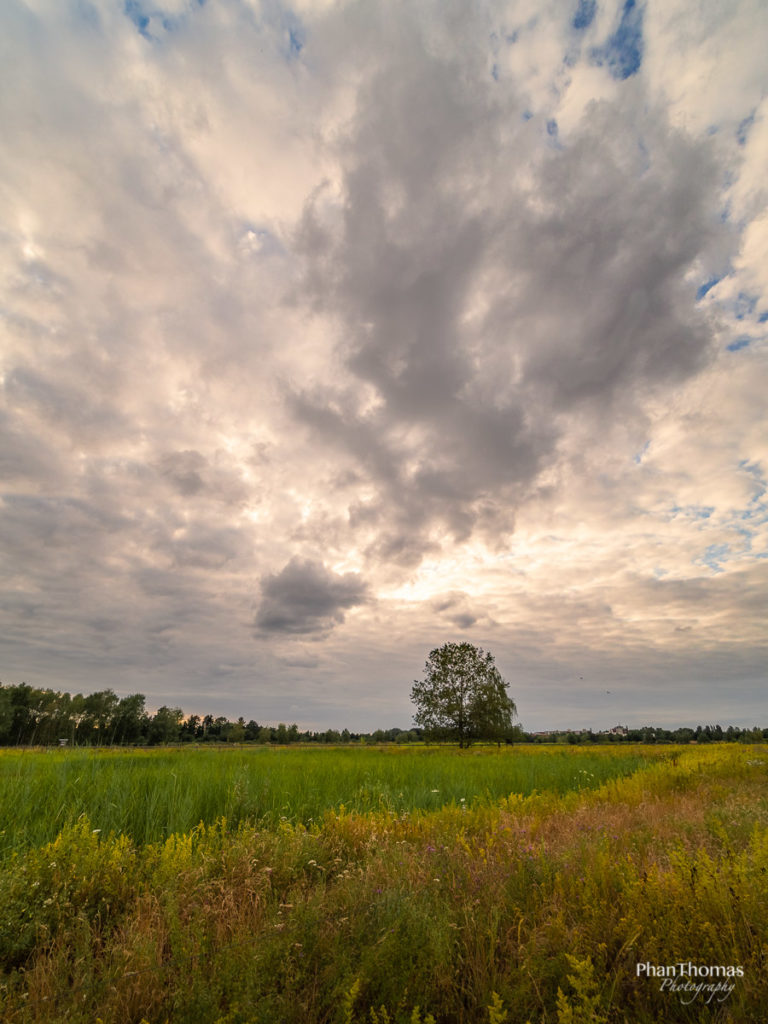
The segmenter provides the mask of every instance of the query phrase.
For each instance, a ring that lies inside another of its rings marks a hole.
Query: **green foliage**
[[[768,939],[764,881],[768,873],[768,772],[758,750],[711,743],[644,759],[630,777],[610,773],[579,788],[581,773],[600,775],[599,762],[620,764],[623,751],[541,747],[530,754],[541,763],[539,779],[564,780],[566,767],[576,780],[561,794],[537,786],[538,792],[405,812],[380,803],[364,811],[336,808],[314,821],[214,821],[141,843],[82,819],[62,828],[53,841],[23,847],[0,863],[0,997],[8,1024],[90,1024],[94,1021],[159,1024],[459,1024],[557,1021],[561,1024],[692,1024],[763,1020],[768,991],[763,962]],[[745,972],[725,1004],[686,1004],[635,975],[636,962],[675,963],[683,959],[702,964],[741,964]],[[431,766],[428,753],[357,751],[327,752],[361,757],[371,791],[375,758],[419,776]],[[489,777],[518,753],[451,753],[459,774],[475,765]],[[48,754],[25,755],[36,764],[65,764]],[[139,767],[157,766],[160,755],[136,754]],[[290,757],[309,771],[301,751],[284,751]],[[268,764],[279,752],[260,751]],[[77,771],[88,764],[78,753]]]
[[[113,925],[135,897],[135,852],[127,837],[120,837],[102,844],[98,830],[93,830],[87,819],[82,819],[74,825],[65,828],[52,843],[13,857],[0,869],[0,965],[19,965],[33,949],[44,947],[53,940],[62,929],[72,929],[84,924],[99,930]]]
[[[181,709],[162,706],[153,716],[145,712],[145,695],[137,693],[119,699],[110,688],[87,695],[63,693],[48,688],[38,689],[26,684],[7,685],[0,683],[0,746],[55,746],[61,743],[80,746],[151,745],[190,743],[330,744],[355,742],[368,744],[389,743],[420,743],[423,737],[421,729],[405,730],[395,727],[363,734],[330,728],[322,732],[300,732],[297,725],[260,726],[252,718],[247,724],[242,717],[233,722],[222,716],[183,715]],[[486,739],[533,743],[556,742],[576,744],[593,743],[682,743],[739,742],[748,744],[768,742],[768,729],[729,727],[724,731],[718,724],[671,730],[650,726],[626,730],[621,733],[565,732],[525,734],[519,724],[510,728],[504,716],[484,719],[486,705],[476,707],[476,723]],[[433,730],[434,737],[457,736],[452,726],[446,729],[438,723]],[[467,644],[447,647],[475,649]],[[494,660],[486,654],[485,662]]]
[[[508,1012],[503,1006],[503,1001],[496,992],[492,992],[491,1003],[488,1007],[489,1015],[488,1024],[505,1024],[508,1020]]]
[[[354,1005],[359,995],[361,984],[359,976],[354,981],[348,990],[343,993],[341,1004],[341,1024],[353,1024],[354,1018]]]
[[[163,705],[156,713],[150,723],[148,733],[148,742],[152,744],[169,744],[179,741],[183,715],[182,708],[171,708]]]
[[[539,749],[492,749],[476,747],[469,756],[439,748],[344,748],[280,749],[258,747],[240,750],[216,748],[138,751],[104,750],[57,750],[35,756],[15,750],[0,751],[0,857],[14,850],[51,841],[63,826],[73,824],[84,814],[104,835],[112,831],[126,834],[139,843],[155,841],[225,817],[233,829],[245,821],[258,821],[273,828],[283,821],[310,826],[341,806],[364,814],[385,809],[399,815],[436,809],[452,804],[462,808],[491,803],[515,793],[527,796],[535,790],[559,793],[588,786],[594,788],[614,777],[632,773],[647,761],[641,753],[629,751],[558,750],[543,758]]]
[[[568,954],[567,959],[572,972],[567,978],[573,990],[573,995],[569,999],[558,986],[557,995],[558,1024],[607,1024],[607,1018],[601,1011],[601,996],[594,974],[594,968],[590,958],[581,959]]]
[[[420,1012],[420,1009],[417,1005],[413,1010],[410,1019],[409,1024],[436,1024],[435,1019],[431,1013],[427,1013],[423,1018]]]
[[[510,737],[516,706],[506,691],[507,686],[495,665],[493,655],[466,643],[448,643],[430,652],[424,671],[425,679],[414,681],[411,697],[417,708],[413,721],[431,736],[458,740],[460,748],[477,740],[503,740]]]

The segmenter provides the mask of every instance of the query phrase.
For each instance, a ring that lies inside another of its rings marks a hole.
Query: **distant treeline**
[[[241,717],[234,721],[221,716],[185,715],[181,708],[162,706],[153,714],[147,712],[145,695],[137,693],[121,698],[109,689],[85,695],[36,688],[27,684],[7,685],[0,683],[0,745],[56,745],[63,741],[70,745],[110,746],[115,745],[159,745],[183,742],[276,743],[417,742],[423,740],[422,730],[380,729],[368,734],[333,729],[317,732],[300,730],[296,724],[263,725],[252,719],[247,722]]]
[[[86,695],[36,688],[27,684],[7,685],[0,683],[0,746],[53,746],[65,741],[69,745],[103,746],[122,745],[156,745],[192,742],[279,744],[304,743],[400,743],[423,742],[426,737],[422,729],[378,729],[370,733],[351,732],[347,730],[300,731],[297,724],[270,726],[240,717],[235,722],[221,716],[185,715],[181,708],[162,706],[153,714],[147,713],[145,696],[139,693],[120,698],[110,688]],[[718,741],[756,743],[768,741],[768,729],[709,726],[669,730],[650,726],[601,732],[586,731],[565,731],[545,733],[527,733],[518,725],[513,730],[507,741],[526,743],[701,743]]]
[[[653,726],[596,732],[591,730],[524,733],[522,742],[541,743],[587,744],[600,743],[676,743],[680,744],[722,742],[760,743],[768,741],[768,728],[743,728],[731,726],[724,729],[719,725],[700,725],[695,728],[683,727],[671,730]]]

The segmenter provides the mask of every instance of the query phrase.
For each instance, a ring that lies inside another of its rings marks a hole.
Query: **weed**
[[[119,802],[145,790],[140,773],[165,763],[140,754],[112,790],[115,820],[140,821],[139,834],[111,827],[107,816],[89,820],[65,805],[55,835],[38,843],[18,832],[0,867],[0,997],[8,1024],[139,1024],[468,1024],[525,1021],[588,1024],[760,1020],[768,998],[763,956],[768,943],[765,897],[768,872],[768,778],[749,749],[679,749],[673,758],[642,757],[634,774],[608,770],[625,764],[614,752],[536,750],[525,755],[541,761],[517,766],[556,783],[555,788],[478,796],[447,762],[451,754],[361,752],[362,762],[340,761],[351,774],[366,769],[367,803],[388,770],[392,798],[365,809],[348,796],[324,805],[318,795],[312,823],[291,815],[242,817],[243,801],[258,788],[255,766],[287,765],[292,754],[307,770],[306,751],[286,751],[286,760],[222,761],[223,779],[234,765],[241,811],[205,818],[168,832],[169,808],[153,824]],[[744,970],[726,1004],[687,1006],[636,974],[635,963],[670,964],[683,960],[701,964],[739,964]],[[515,753],[453,755],[457,766],[479,765],[497,782],[515,761]],[[399,796],[436,789],[445,804],[398,805]],[[97,793],[111,764],[108,753],[88,781]],[[320,757],[316,786],[324,785],[332,757]],[[87,776],[90,762],[75,751],[77,770]],[[578,785],[585,771],[595,774],[599,785]],[[235,807],[223,786],[221,811]],[[296,802],[287,790],[279,807]],[[340,793],[329,781],[325,796]],[[74,789],[75,810],[84,804]],[[29,783],[34,766],[21,772]]]

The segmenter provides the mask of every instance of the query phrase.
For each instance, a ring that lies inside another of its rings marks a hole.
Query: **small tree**
[[[425,666],[425,677],[423,681],[414,681],[411,697],[417,708],[414,718],[415,724],[434,737],[457,739],[461,749],[475,740],[485,739],[499,742],[511,735],[513,719],[516,713],[515,702],[507,695],[507,685],[495,665],[493,656],[466,642],[461,644],[447,643],[431,652]]]

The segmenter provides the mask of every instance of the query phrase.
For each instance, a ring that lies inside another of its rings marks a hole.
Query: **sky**
[[[768,723],[768,344],[768,6],[761,0],[499,0],[262,0],[4,0],[0,12],[0,679],[77,692],[145,693],[148,704],[317,729],[410,727],[412,686],[434,647],[465,640],[493,653],[526,729]]]

